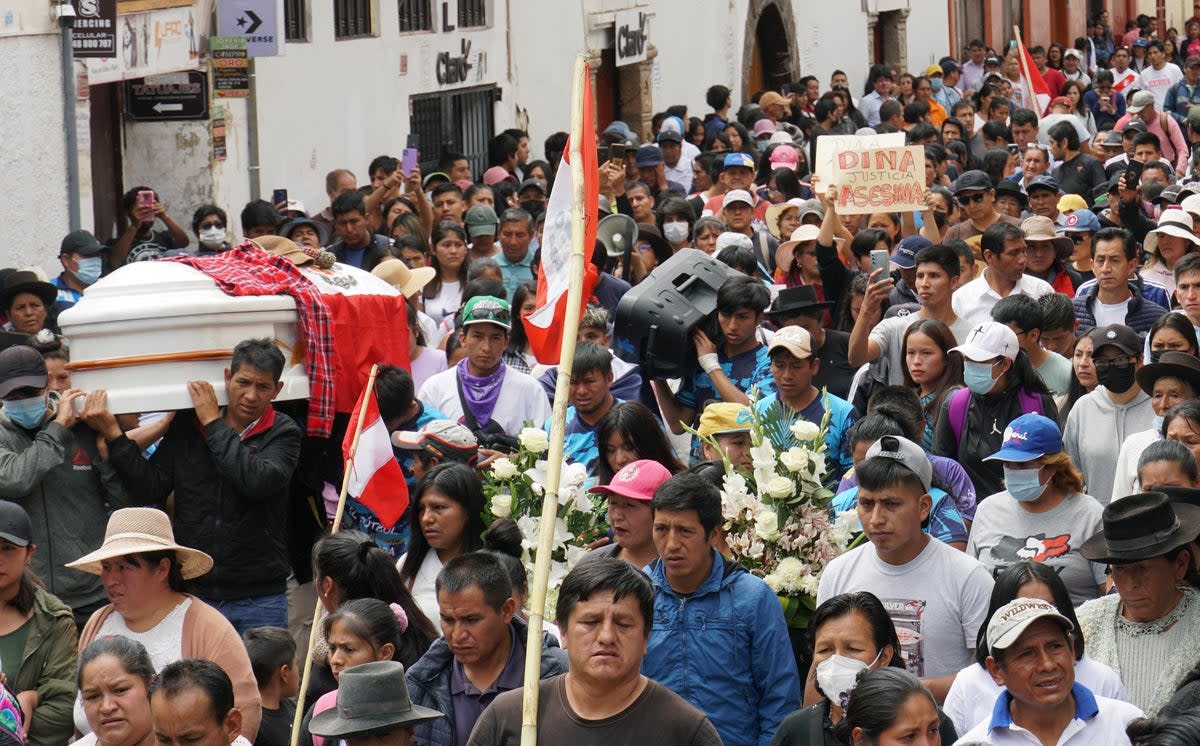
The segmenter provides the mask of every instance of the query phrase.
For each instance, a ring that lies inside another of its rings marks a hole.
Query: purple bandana
[[[489,423],[500,393],[507,366],[502,362],[494,373],[482,377],[471,374],[468,369],[468,362],[465,358],[457,364],[457,373],[462,386],[465,401],[467,406],[481,428],[486,427]]]

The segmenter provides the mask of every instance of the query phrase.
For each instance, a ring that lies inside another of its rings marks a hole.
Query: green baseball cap
[[[506,300],[492,296],[476,296],[467,301],[462,311],[462,325],[464,329],[470,325],[480,323],[491,323],[502,327],[506,330],[511,329],[511,306]]]

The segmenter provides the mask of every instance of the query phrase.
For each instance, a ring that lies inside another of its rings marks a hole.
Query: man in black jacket
[[[105,391],[89,393],[82,418],[108,441],[111,461],[138,505],[161,504],[174,491],[174,529],[180,543],[202,550],[213,556],[214,570],[193,582],[191,590],[222,612],[240,633],[257,626],[287,627],[286,581],[290,572],[286,542],[286,503],[289,482],[299,459],[301,428],[287,416],[277,414],[271,403],[282,387],[283,355],[270,339],[241,341],[233,350],[231,366],[224,374],[228,405],[221,409],[213,386],[204,380],[187,383],[195,410],[174,418],[151,459],[144,459],[140,448],[123,434],[114,416],[108,411]]]

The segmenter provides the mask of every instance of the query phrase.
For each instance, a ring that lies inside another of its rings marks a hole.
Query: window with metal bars
[[[404,33],[426,31],[433,31],[433,13],[431,0],[398,0],[399,20],[399,32]]]
[[[289,42],[308,42],[308,15],[307,0],[284,0],[285,40]]]
[[[373,5],[373,0],[334,0],[334,14],[335,38],[339,40],[375,36]]]
[[[487,25],[486,10],[487,0],[458,0],[458,27],[462,28],[467,27],[482,27]]]
[[[494,85],[446,93],[411,97],[410,133],[417,135],[420,149],[420,165],[423,173],[434,172],[442,152],[449,150],[464,154],[474,175],[481,175],[487,166],[487,142],[494,134],[494,109],[501,92]]]

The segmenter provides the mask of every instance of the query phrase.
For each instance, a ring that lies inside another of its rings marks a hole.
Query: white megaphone
[[[638,232],[637,225],[632,217],[618,213],[614,213],[600,220],[597,226],[597,239],[602,242],[609,258],[619,258],[625,255],[628,250],[634,246]]]

